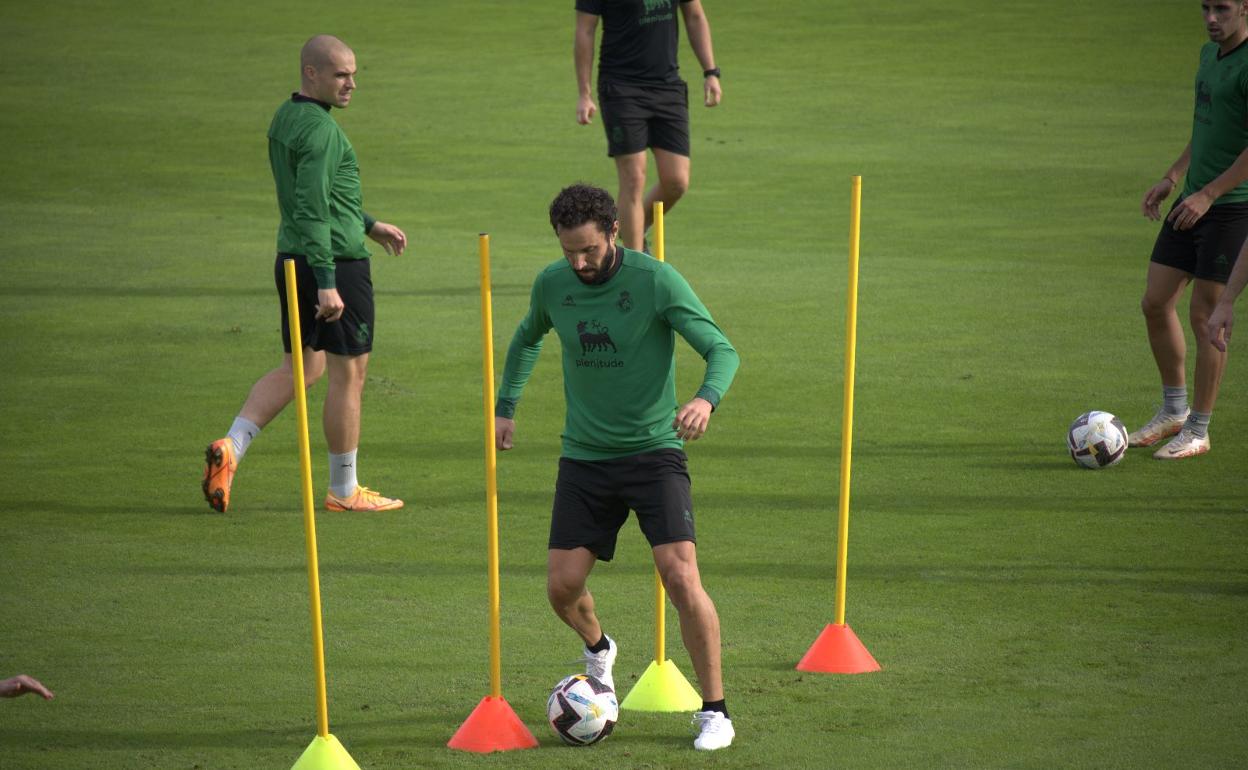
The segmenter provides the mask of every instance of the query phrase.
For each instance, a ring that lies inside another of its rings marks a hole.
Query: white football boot
[[[590,652],[588,648],[584,648],[585,670],[586,674],[594,677],[614,690],[614,684],[612,669],[618,653],[618,648],[615,642],[608,635],[607,640],[609,645],[607,650],[597,653]]]
[[[1189,430],[1183,429],[1164,446],[1154,453],[1154,458],[1166,460],[1180,459],[1205,453],[1210,450],[1211,444],[1209,437],[1197,437]]]
[[[731,720],[720,711],[699,711],[694,714],[693,723],[699,727],[699,735],[695,738],[694,747],[698,750],[715,750],[727,747],[731,744],[735,736],[735,731]]]
[[[1179,433],[1189,414],[1190,410],[1185,410],[1182,414],[1174,415],[1167,412],[1164,408],[1159,409],[1152,419],[1142,427],[1128,435],[1128,447],[1145,447],[1150,446],[1165,438]]]

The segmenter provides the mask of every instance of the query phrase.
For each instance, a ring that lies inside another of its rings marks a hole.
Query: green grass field
[[[543,722],[547,689],[575,668],[580,647],[544,602],[545,537],[563,413],[557,350],[546,350],[522,403],[516,449],[500,458],[503,692],[542,743],[540,749],[480,757],[444,745],[489,687],[476,233],[491,232],[498,366],[537,269],[559,255],[544,210],[560,186],[579,179],[616,189],[600,126],[575,125],[571,2],[480,0],[458,3],[97,3],[2,4],[4,173],[0,174],[0,458],[7,501],[0,515],[0,677],[26,671],[53,687],[57,699],[0,702],[0,768],[288,769],[316,732],[294,410],[272,423],[244,459],[229,515],[211,514],[198,492],[203,446],[224,433],[254,379],[277,362],[281,346],[270,274],[276,215],[263,135],[275,105],[297,87],[297,48],[311,33],[335,32],[357,50],[359,92],[337,116],[359,151],[367,209],[408,231],[409,253],[374,258],[379,333],[365,400],[361,479],[409,502],[400,514],[318,517],[332,730],[363,769],[457,767],[1233,767],[1248,763],[1248,326],[1226,371],[1208,456],[1164,465],[1139,449],[1107,472],[1080,472],[1064,453],[1064,429],[1083,410],[1108,409],[1133,427],[1150,417],[1160,390],[1137,305],[1156,226],[1139,215],[1139,199],[1186,143],[1201,27],[1197,2],[954,1],[930,5],[778,0],[763,5],[705,0],[726,89],[721,108],[693,108],[693,189],[667,219],[667,250],[741,352],[743,366],[706,439],[690,447],[704,579],[722,614],[727,694],[740,737],[726,752],[694,753],[686,715],[627,713],[613,737],[591,750],[563,749]],[[850,175],[865,177],[847,620],[884,669],[861,677],[802,674],[793,667],[832,616]],[[616,558],[591,581],[606,628],[622,645],[616,680],[625,692],[652,654],[651,562],[641,534],[630,524]],[[682,394],[695,390],[702,364],[687,348],[678,356]],[[693,673],[669,611],[669,653],[688,676]],[[313,419],[315,489],[324,488],[324,442]],[[682,40],[686,74],[698,68]]]

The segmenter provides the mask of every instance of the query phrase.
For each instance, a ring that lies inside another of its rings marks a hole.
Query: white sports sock
[[[358,449],[342,454],[329,453],[330,491],[335,495],[341,498],[348,497],[354,493],[358,484],[357,480],[356,463]]]
[[[262,428],[239,415],[234,421],[227,435],[231,439],[234,448],[236,461],[242,459],[252,441],[260,432]]]

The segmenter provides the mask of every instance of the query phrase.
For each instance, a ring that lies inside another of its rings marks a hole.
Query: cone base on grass
[[[867,673],[881,670],[880,666],[847,624],[828,624],[795,668],[802,671],[829,673]]]
[[[358,765],[334,736],[330,734],[324,737],[316,736],[294,765],[292,770],[360,770]]]
[[[453,749],[482,753],[538,747],[538,741],[523,723],[503,697],[486,696],[478,705],[446,745]]]
[[[683,675],[674,663],[669,659],[661,664],[652,660],[649,666],[620,704],[621,709],[659,712],[696,711],[702,707],[702,698]]]

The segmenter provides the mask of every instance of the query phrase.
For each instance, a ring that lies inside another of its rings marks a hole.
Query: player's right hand
[[[335,322],[340,319],[345,309],[345,305],[336,288],[318,290],[318,303],[316,307],[316,319],[328,322]]]
[[[1156,221],[1161,219],[1160,206],[1173,190],[1175,184],[1168,178],[1164,178],[1146,192],[1141,204],[1142,213],[1150,220]]]
[[[504,451],[513,448],[512,438],[515,430],[515,423],[514,419],[499,416],[495,416],[495,425],[496,449]]]
[[[591,96],[582,96],[578,98],[577,113],[577,123],[583,125],[588,125],[598,110],[598,109]]]

